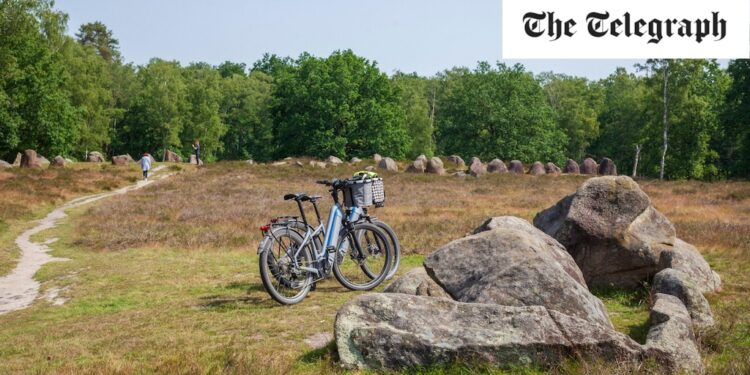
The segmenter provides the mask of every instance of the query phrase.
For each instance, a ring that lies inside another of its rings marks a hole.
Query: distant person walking
[[[201,163],[200,158],[201,147],[199,139],[196,139],[193,145],[193,147],[195,151],[196,161],[196,165],[200,166]]]
[[[148,152],[144,152],[143,156],[140,162],[142,168],[143,174],[143,179],[148,182],[148,175],[149,171],[151,168],[152,160],[150,155]]]

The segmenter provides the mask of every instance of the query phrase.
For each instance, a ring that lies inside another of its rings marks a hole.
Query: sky
[[[81,24],[96,21],[105,23],[119,40],[121,52],[126,61],[144,65],[153,57],[179,61],[184,64],[195,62],[207,62],[215,66],[225,61],[244,62],[250,66],[267,52],[285,56],[298,57],[303,51],[318,56],[327,56],[335,50],[351,49],[357,54],[377,62],[382,70],[390,74],[399,71],[429,76],[455,66],[475,67],[478,61],[500,61],[508,64],[521,63],[535,73],[551,71],[597,79],[607,76],[620,66],[631,69],[638,60],[501,60],[501,0],[473,0],[469,1],[427,0],[205,0],[57,0],[55,7],[69,14],[69,33],[73,35]]]

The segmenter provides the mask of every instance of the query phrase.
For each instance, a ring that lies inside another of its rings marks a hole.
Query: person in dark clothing
[[[194,151],[195,149],[196,161],[196,165],[200,166],[201,163],[200,158],[201,147],[199,139],[196,139],[193,145]]]

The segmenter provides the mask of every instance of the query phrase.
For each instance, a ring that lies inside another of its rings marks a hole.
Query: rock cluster
[[[113,156],[111,162],[113,165],[122,166],[126,166],[134,162],[133,158],[128,154],[124,154],[126,155]]]
[[[553,368],[570,358],[628,364],[636,368],[645,362],[657,363],[665,373],[702,373],[703,367],[695,339],[695,332],[713,325],[710,307],[702,293],[718,289],[720,280],[694,248],[676,238],[672,224],[652,206],[647,196],[628,177],[600,177],[589,180],[574,194],[538,215],[533,226],[524,220],[512,217],[499,217],[488,220],[466,237],[449,243],[428,256],[423,266],[408,272],[385,289],[384,294],[364,294],[345,304],[338,312],[335,324],[335,336],[341,362],[345,367],[396,370],[460,361],[480,362],[494,366],[511,367],[532,365],[542,368]],[[589,291],[588,286],[636,286],[653,276],[650,328],[644,346],[614,330],[603,303]]]
[[[396,162],[392,159],[388,157],[384,158],[382,158],[378,164],[378,168],[391,172],[398,172],[398,166]]]
[[[166,162],[178,163],[182,163],[182,158],[178,155],[170,150],[165,150],[164,156],[163,157],[163,161]]]
[[[494,159],[488,164],[487,169],[488,173],[508,173],[508,169],[503,161],[499,159]]]

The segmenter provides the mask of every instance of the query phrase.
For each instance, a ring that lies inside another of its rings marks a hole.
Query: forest
[[[480,62],[474,67],[452,67],[429,77],[398,72],[391,74],[381,71],[375,62],[344,48],[324,58],[305,53],[295,58],[266,54],[257,62],[226,62],[217,66],[199,62],[187,65],[156,58],[144,65],[129,64],[120,52],[115,32],[99,21],[81,25],[73,37],[68,35],[68,18],[48,0],[0,0],[0,159],[13,159],[18,151],[31,148],[48,157],[60,155],[81,161],[90,150],[112,155],[152,153],[160,156],[166,148],[187,156],[195,139],[200,139],[205,160],[245,160],[268,161],[290,156],[337,157],[363,157],[378,153],[398,159],[450,154],[487,159],[564,162],[567,158],[580,160],[586,157],[614,159],[622,173],[648,177],[707,180],[750,177],[750,60],[733,60],[725,67],[716,60],[647,60],[630,72],[622,67],[604,79],[595,80],[546,72],[535,74],[521,66]]]

